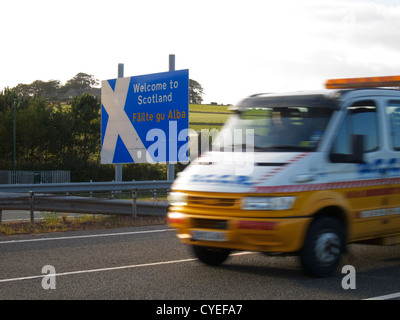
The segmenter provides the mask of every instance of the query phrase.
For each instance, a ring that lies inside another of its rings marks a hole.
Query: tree
[[[50,136],[54,135],[54,132],[50,132],[51,107],[47,103],[45,97],[36,97],[30,99],[28,104],[24,107],[19,104],[17,120],[17,134],[18,162],[22,165],[28,165],[31,163],[37,163],[41,165],[47,164],[51,159],[48,146]]]
[[[202,96],[204,94],[202,86],[196,81],[191,79],[189,79],[189,103],[197,104],[201,104],[203,100]]]
[[[36,80],[30,85],[32,89],[33,94],[36,96],[42,96],[57,93],[61,87],[61,84],[59,80],[50,80],[46,82],[47,81]]]
[[[0,138],[0,164],[2,169],[12,168],[13,144],[13,134],[14,102],[17,97],[16,93],[8,88],[7,88],[0,92]]]
[[[101,104],[98,98],[88,93],[85,93],[80,96],[76,96],[72,99],[71,104],[72,127],[74,128],[74,134],[75,145],[78,149],[79,156],[84,160],[88,160],[90,154],[95,153],[100,141],[100,108]]]
[[[19,96],[32,96],[33,94],[31,86],[29,84],[25,84],[21,83],[19,84],[13,88],[11,89],[14,90],[17,94]]]
[[[80,72],[74,77],[66,82],[66,83],[62,88],[65,93],[68,89],[75,89],[82,90],[89,89],[99,84],[99,80],[95,79],[93,75],[91,75],[84,73]]]
[[[21,83],[12,89],[16,91],[19,96],[36,96],[36,97],[48,95],[58,92],[61,87],[61,84],[59,80],[51,80],[47,81],[37,80],[29,84],[23,84]]]

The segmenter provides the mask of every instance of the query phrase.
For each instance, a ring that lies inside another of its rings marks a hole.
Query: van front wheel
[[[301,250],[300,257],[301,262],[304,269],[310,275],[318,277],[325,277],[331,275],[336,268],[340,260],[341,254],[345,245],[345,233],[344,228],[341,223],[337,219],[329,217],[318,217],[312,223],[306,237],[303,249]]]
[[[195,255],[200,261],[208,265],[216,266],[222,264],[228,257],[230,253],[230,249],[214,248],[194,245],[193,244],[192,248]]]

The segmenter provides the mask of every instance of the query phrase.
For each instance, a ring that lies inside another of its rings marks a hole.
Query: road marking
[[[112,233],[105,234],[83,235],[76,236],[58,237],[48,237],[44,238],[28,239],[14,240],[0,241],[0,244],[11,244],[29,242],[45,241],[62,240],[76,239],[87,238],[101,237],[116,236],[126,235],[141,234],[152,233],[165,232],[172,231],[175,229],[160,229],[156,230],[134,231],[130,232]]]
[[[381,296],[374,297],[366,299],[363,300],[387,300],[391,299],[400,298],[400,292],[395,293]]]
[[[133,265],[121,266],[117,267],[113,267],[94,269],[83,270],[73,271],[61,273],[57,273],[51,276],[61,276],[91,273],[108,271],[119,270],[146,267],[164,265],[179,263],[190,262],[198,260],[197,258],[190,258],[188,259],[174,260],[168,261],[149,263]],[[28,280],[42,278],[50,275],[45,274],[43,275],[30,276],[5,279],[0,279],[0,283]],[[254,252],[241,252],[237,253],[231,255],[236,256],[256,253]]]
[[[191,259],[175,260],[162,262],[148,263],[135,265],[131,265],[115,267],[104,268],[84,270],[74,271],[61,273],[57,273],[51,276],[60,276],[80,274],[89,273],[101,272],[126,269],[135,268],[154,266],[171,264],[178,263],[187,262],[196,260],[198,259],[192,258]],[[44,275],[30,276],[24,277],[5,279],[0,280],[0,283],[7,282],[26,280],[41,278],[42,278],[49,275],[46,274]]]

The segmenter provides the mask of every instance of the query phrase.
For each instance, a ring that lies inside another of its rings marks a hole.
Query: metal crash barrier
[[[115,214],[122,215],[131,215],[135,220],[138,215],[166,215],[168,205],[166,201],[158,201],[158,195],[160,191],[168,191],[173,181],[144,181],[142,182],[117,182],[83,183],[49,184],[35,185],[4,185],[0,186],[0,224],[2,221],[2,210],[29,210],[31,223],[34,223],[34,211],[73,213],[100,214],[111,215]],[[146,192],[151,195],[148,200],[138,200],[138,192]],[[108,194],[109,198],[95,197],[94,195],[102,192]],[[89,196],[70,195],[74,193],[80,194],[88,192]],[[122,196],[125,199],[117,199]]]

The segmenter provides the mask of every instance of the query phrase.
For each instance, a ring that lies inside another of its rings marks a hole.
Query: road
[[[357,245],[350,245],[350,252],[343,258],[342,265],[352,265],[355,269],[356,289],[342,289],[342,279],[347,275],[341,273],[341,266],[333,277],[318,279],[305,276],[296,257],[269,257],[259,253],[243,252],[232,255],[226,263],[219,267],[211,267],[203,265],[192,256],[188,247],[180,243],[172,230],[165,226],[151,226],[103,230],[26,235],[0,236],[0,300],[40,299],[53,300],[87,299],[94,300],[188,300],[359,300],[394,294],[391,298],[398,299],[400,288],[400,246],[388,247]],[[50,277],[50,272],[55,272],[57,277]],[[49,266],[53,269],[41,270],[45,266]]]

